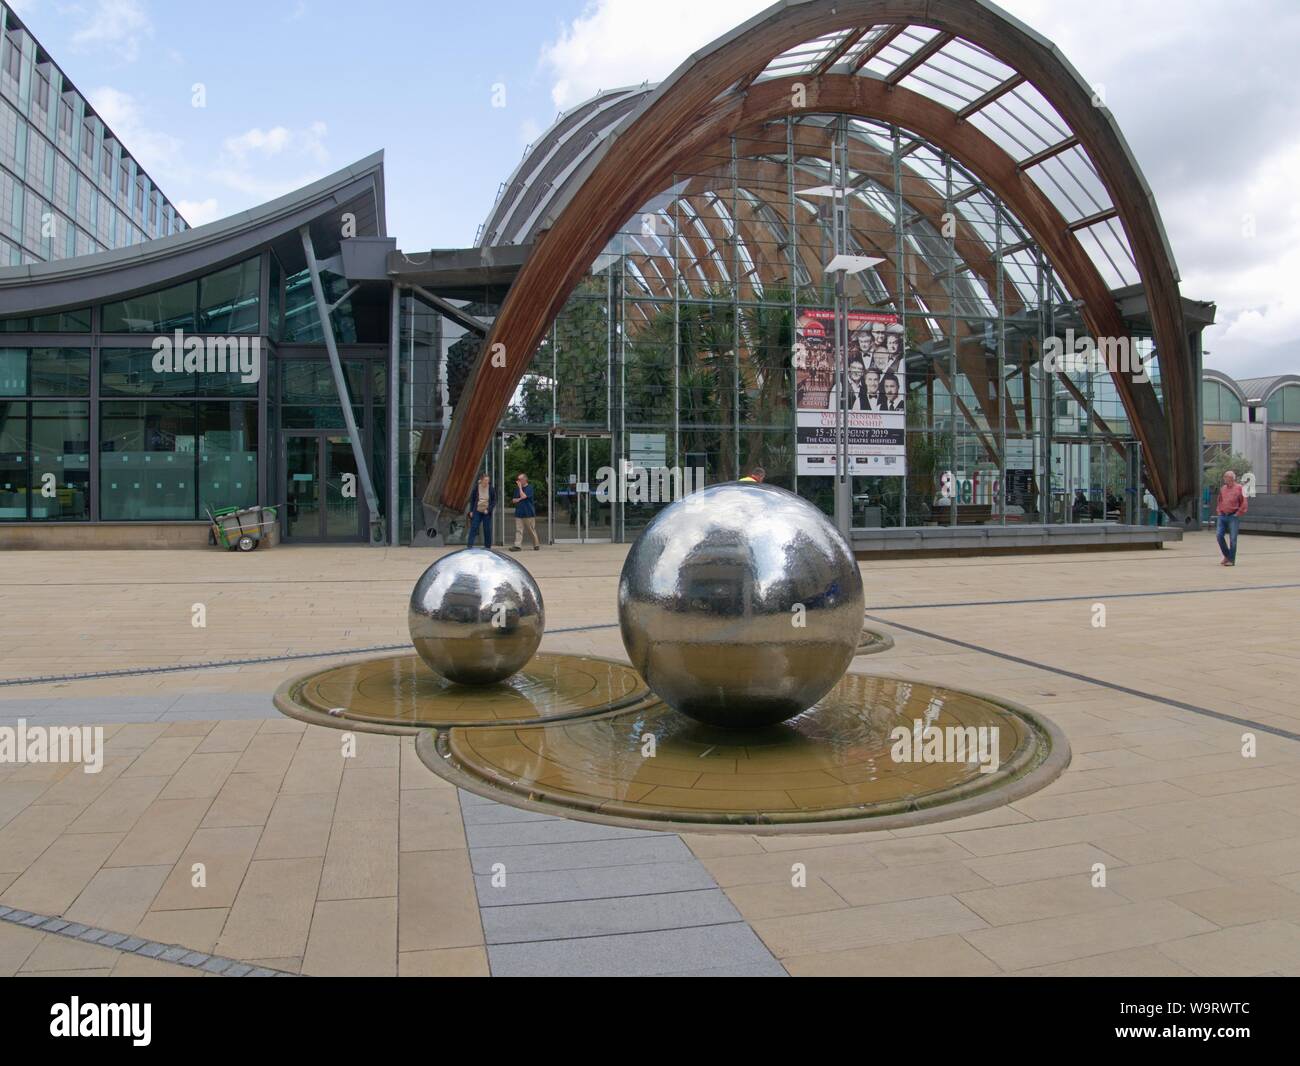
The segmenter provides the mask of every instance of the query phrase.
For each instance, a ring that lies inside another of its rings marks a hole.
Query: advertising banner
[[[861,476],[902,476],[906,473],[905,426],[905,349],[903,328],[895,315],[858,312],[848,313],[848,353],[836,351],[834,311],[804,308],[798,312],[793,360],[795,370],[798,472],[800,476],[837,474],[839,446],[839,392],[841,367],[846,367],[848,388],[848,460],[851,473]]]

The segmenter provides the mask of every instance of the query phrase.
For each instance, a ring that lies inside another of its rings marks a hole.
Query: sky
[[[468,245],[527,147],[566,109],[604,89],[660,80],[698,48],[767,7],[761,0],[290,0],[194,3],[189,0],[12,0],[12,7],[191,223],[197,225],[249,208],[384,149],[389,232],[406,252]],[[1218,304],[1218,323],[1205,333],[1206,364],[1240,378],[1300,370],[1300,2],[1296,0],[1003,0],[1005,9],[1053,41],[1081,74],[1103,93],[1155,195],[1181,274],[1183,295]]]

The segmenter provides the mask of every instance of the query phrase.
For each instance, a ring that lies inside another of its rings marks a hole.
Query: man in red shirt
[[[1217,511],[1216,536],[1223,557],[1221,565],[1234,567],[1237,547],[1240,517],[1246,513],[1248,505],[1245,493],[1241,485],[1237,482],[1235,472],[1229,470],[1224,473],[1222,486],[1219,492]]]

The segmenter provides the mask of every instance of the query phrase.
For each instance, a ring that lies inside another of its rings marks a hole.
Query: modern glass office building
[[[493,474],[500,497],[520,470],[535,482],[543,533],[553,541],[629,541],[667,501],[660,489],[733,479],[755,466],[832,513],[862,549],[1150,542],[1140,511],[1144,486],[1173,514],[1186,514],[1199,489],[1199,335],[1214,307],[1181,298],[1157,214],[1118,130],[1044,41],[988,4],[937,2],[915,12],[869,0],[768,10],[694,57],[664,84],[605,93],[561,116],[505,182],[473,248],[406,255],[386,232],[382,154],[241,216],[129,247],[61,262],[0,270],[0,544],[203,543],[205,508],[260,503],[279,507],[286,540],[403,544],[457,539],[470,484],[481,469]],[[1075,356],[1082,337],[1096,338],[1103,360]]]
[[[7,6],[0,2],[0,267],[66,259],[131,245],[187,229],[184,219],[58,66]]]

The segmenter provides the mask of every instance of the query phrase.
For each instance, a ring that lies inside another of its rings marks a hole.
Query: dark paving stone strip
[[[460,790],[462,813],[475,819],[465,826],[491,974],[495,976],[645,976],[715,970],[722,959],[726,971],[764,976],[785,976],[784,968],[752,930],[702,864],[676,834],[610,828],[551,816],[516,821],[484,818],[487,814],[507,816],[511,808]],[[505,885],[493,887],[494,872],[507,874]]]
[[[1046,664],[897,622],[890,622],[867,615],[868,619],[914,634],[1018,664],[1154,702],[1225,722],[1235,724],[1294,741],[1300,741],[1300,734],[1288,730],[1202,707]]]
[[[232,959],[196,951],[187,947],[162,943],[66,921],[61,918],[0,906],[0,920],[29,928],[35,931],[69,938],[110,948],[124,954],[134,954],[222,976],[233,977],[296,977],[300,975],[265,967],[257,967]]]

